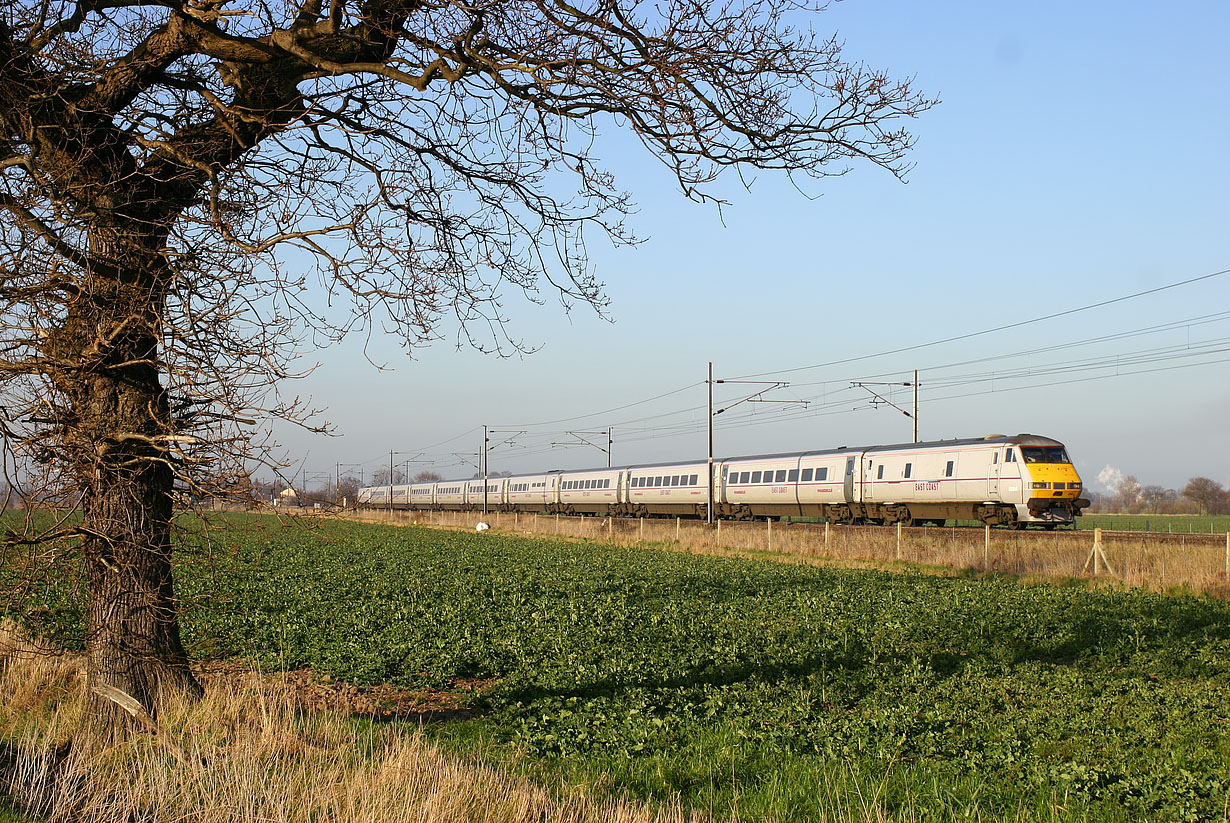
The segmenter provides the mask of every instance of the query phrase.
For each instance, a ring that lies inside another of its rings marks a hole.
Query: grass
[[[37,652],[8,626],[0,630],[0,689],[7,697],[0,711],[0,738],[20,747],[15,773],[7,777],[18,787],[13,799],[46,821],[87,820],[96,823],[189,820],[204,823],[343,821],[365,823],[412,820],[428,823],[517,823],[539,819],[572,823],[681,823],[700,819],[666,804],[654,811],[635,803],[614,800],[595,802],[575,790],[547,791],[523,778],[511,778],[487,766],[440,751],[419,730],[357,723],[342,715],[303,711],[277,679],[249,673],[237,679],[209,679],[206,699],[174,709],[161,719],[159,735],[136,735],[127,743],[80,759],[71,753],[52,781],[47,780],[53,750],[74,734],[83,699],[79,658]],[[0,821],[22,823],[31,820],[5,804]]]
[[[6,801],[0,797],[0,823],[34,823],[34,819],[26,816],[22,814],[15,809]]]
[[[255,769],[272,758],[313,785],[378,785],[336,775],[318,744],[333,752],[371,752],[382,762],[410,737],[448,764],[472,765],[495,776],[480,792],[510,784],[544,792],[551,803],[581,797],[582,807],[739,820],[1014,820],[1027,821],[1226,820],[1230,794],[1230,604],[1206,598],[1018,584],[1010,579],[894,573],[652,551],[592,542],[324,521],[311,529],[240,517],[210,532],[216,555],[186,554],[177,582],[187,607],[183,631],[196,656],[254,659],[265,670],[308,669],[331,681],[436,688],[481,682],[471,715],[421,728],[346,719],[333,731],[317,731],[315,714],[291,719],[291,733],[250,737],[291,741],[237,763]],[[165,720],[170,734],[186,752],[208,744],[210,762],[229,755],[238,726],[259,729],[278,692],[265,680],[244,712],[221,710],[222,722],[186,713]],[[72,608],[32,615],[71,637]],[[310,792],[295,800],[328,819],[359,819],[313,801]],[[262,788],[237,776],[221,796],[240,797]],[[164,751],[158,758],[177,781],[190,779]],[[129,770],[121,785],[158,784]],[[181,805],[173,814],[197,820]]]
[[[823,565],[848,565],[899,569],[912,565],[946,573],[972,571],[1012,575],[1029,580],[1069,581],[1082,578],[1093,583],[1229,596],[1226,533],[1104,533],[1097,581],[1090,559],[1094,536],[1090,531],[1021,531],[998,529],[931,527],[905,528],[806,524],[723,522],[713,530],[696,521],[669,519],[618,519],[491,513],[485,518],[497,530],[512,534],[535,534],[574,539],[599,540],[627,546],[646,545],[701,554],[748,557]],[[474,513],[394,513],[392,522],[428,524],[470,530],[481,516]],[[381,521],[389,516],[379,513],[367,516]]]
[[[1225,534],[1230,531],[1230,515],[1174,515],[1142,514],[1137,515],[1117,514],[1087,514],[1079,518],[1079,527],[1086,530],[1095,528],[1160,533]]]
[[[556,780],[655,803],[674,800],[722,819],[836,820],[855,813],[914,820],[993,819],[1045,820],[1222,819],[1230,785],[1230,735],[1223,718],[1230,696],[1230,605],[1206,599],[1018,584],[1002,579],[954,579],[693,556],[580,542],[333,524],[316,533],[264,531],[256,540],[261,558],[223,588],[231,601],[224,610],[189,615],[188,637],[222,655],[249,654],[354,682],[445,683],[457,677],[493,678],[473,718],[431,727],[432,738],[468,755],[496,760],[542,782]]]

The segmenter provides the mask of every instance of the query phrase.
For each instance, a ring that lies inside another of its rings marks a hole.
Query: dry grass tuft
[[[672,823],[702,819],[676,807],[651,809],[629,801],[595,801],[574,790],[549,791],[481,764],[461,760],[430,745],[421,733],[389,725],[360,728],[342,714],[299,711],[293,691],[253,672],[208,677],[205,699],[169,709],[159,718],[160,734],[137,734],[124,743],[82,757],[74,753],[91,747],[65,747],[77,728],[85,693],[80,658],[52,654],[27,641],[10,625],[0,628],[0,735],[5,789],[21,806],[50,821],[87,820],[97,823],[159,821],[205,823],[342,821],[385,823],[389,821],[518,823],[525,821]]]

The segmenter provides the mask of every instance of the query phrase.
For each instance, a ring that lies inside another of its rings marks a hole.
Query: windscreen
[[[1048,446],[1044,447],[1021,447],[1022,459],[1027,463],[1069,463],[1070,461],[1063,446]]]

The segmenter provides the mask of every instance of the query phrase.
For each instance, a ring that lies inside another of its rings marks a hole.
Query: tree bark
[[[62,431],[76,485],[82,490],[81,542],[88,584],[86,653],[88,685],[113,687],[132,697],[154,718],[168,702],[199,696],[203,691],[191,673],[180,637],[172,574],[173,461],[176,430],[166,389],[160,379],[159,329],[165,302],[165,281],[157,254],[132,243],[96,235],[91,245],[100,270],[94,276],[95,289],[72,301],[50,347],[62,364],[54,378],[67,401]],[[100,733],[111,737],[126,727],[120,707],[94,693],[90,724]]]

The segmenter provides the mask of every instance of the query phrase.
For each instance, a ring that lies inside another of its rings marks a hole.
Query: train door
[[[988,482],[987,499],[991,501],[996,501],[1000,500],[1000,480],[1004,456],[1004,449],[998,448],[992,453],[991,460],[991,464],[988,469]]]
[[[856,462],[859,458],[852,456],[847,457],[844,479],[844,496],[845,502],[850,503],[855,502],[854,486],[855,470]]]

